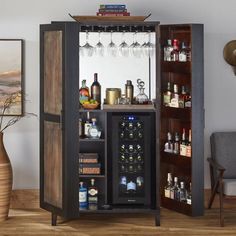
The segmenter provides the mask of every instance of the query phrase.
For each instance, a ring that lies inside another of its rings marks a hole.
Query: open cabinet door
[[[78,76],[79,72],[77,70],[79,61],[78,50],[74,49],[79,46],[78,28],[77,23],[53,23],[49,25],[41,25],[40,28],[40,113],[40,207],[52,212],[52,225],[56,225],[57,215],[67,218],[72,218],[78,216],[78,196],[77,158],[76,156],[78,147],[75,142],[78,137],[77,130],[72,128],[72,124],[74,125],[77,120],[76,112],[77,106],[77,96],[76,92],[79,86]],[[69,94],[67,91],[68,88],[72,89]]]

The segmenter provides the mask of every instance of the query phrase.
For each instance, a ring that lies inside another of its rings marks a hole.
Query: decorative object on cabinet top
[[[236,40],[231,40],[233,41],[229,41],[225,46],[223,51],[223,55],[225,60],[228,64],[232,66],[235,76],[236,74]]]

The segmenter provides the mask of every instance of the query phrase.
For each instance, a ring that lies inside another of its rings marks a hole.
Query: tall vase
[[[10,201],[12,189],[12,178],[13,180],[12,171],[12,167],[7,153],[4,146],[3,139],[3,134],[4,133],[0,132],[0,222],[3,221],[5,221],[8,217],[9,209],[10,205]]]

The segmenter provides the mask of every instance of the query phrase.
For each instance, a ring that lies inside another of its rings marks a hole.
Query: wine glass
[[[135,32],[133,36],[133,42],[130,46],[129,49],[130,47],[130,54],[136,57],[140,57],[142,52],[141,51],[141,46],[139,42],[138,44],[137,37],[137,32]]]
[[[125,41],[125,32],[123,32],[122,35],[122,42],[119,46],[119,51],[121,56],[125,56],[125,57],[129,56],[129,47],[127,43]]]
[[[111,41],[108,45],[108,54],[111,56],[115,57],[117,54],[117,47],[115,43],[114,44],[112,37],[113,33],[111,30]]]
[[[85,45],[82,46],[83,50],[82,48],[82,53],[85,55],[89,56],[89,57],[93,56],[94,52],[94,48],[93,46],[89,44],[88,39],[89,41],[89,34],[87,30],[86,33],[86,41]]]
[[[99,40],[95,47],[95,51],[98,56],[104,56],[104,46],[101,42],[101,33],[99,30]]]
[[[148,37],[148,42],[146,44],[145,50],[145,54],[150,57],[154,55],[155,49],[155,44],[151,43],[151,33],[149,30]]]

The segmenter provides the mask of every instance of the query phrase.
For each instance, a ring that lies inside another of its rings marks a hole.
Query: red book
[[[117,12],[97,12],[97,16],[130,16],[130,12],[121,12],[123,13],[119,12],[121,13]]]

